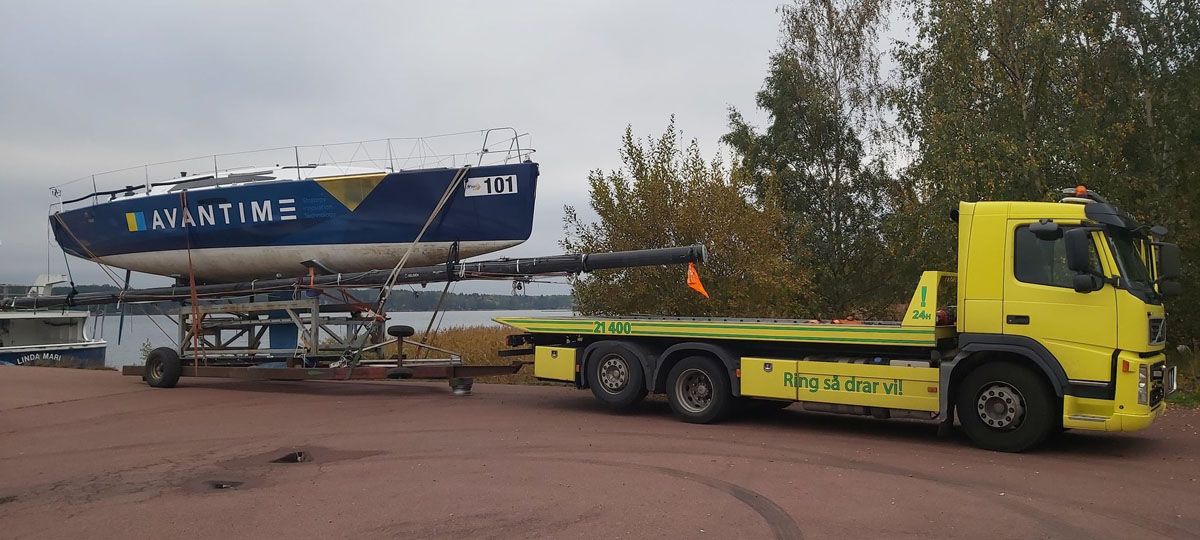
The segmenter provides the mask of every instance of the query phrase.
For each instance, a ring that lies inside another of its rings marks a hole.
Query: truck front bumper
[[[1127,358],[1129,368],[1118,373],[1115,399],[1096,399],[1064,395],[1063,426],[1067,428],[1106,431],[1136,431],[1146,428],[1165,412],[1167,407],[1165,398],[1177,389],[1177,371],[1175,366],[1166,366],[1162,355],[1144,359]],[[1143,380],[1138,378],[1142,371],[1147,375]],[[1139,393],[1139,382],[1144,382],[1144,386]]]

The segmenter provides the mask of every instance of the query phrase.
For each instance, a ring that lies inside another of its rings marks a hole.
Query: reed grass
[[[532,356],[524,357],[500,357],[498,351],[505,347],[505,337],[518,331],[508,327],[482,326],[469,327],[455,327],[441,330],[427,340],[428,344],[456,352],[462,355],[464,362],[470,365],[506,365],[515,360],[532,360]],[[533,377],[533,365],[528,365],[518,374],[478,378],[479,382],[513,384],[545,384]],[[406,351],[410,358],[415,358],[415,347],[408,345]],[[421,339],[419,334],[410,339]],[[437,352],[429,352],[430,356],[437,355]],[[395,353],[394,348],[388,353]]]

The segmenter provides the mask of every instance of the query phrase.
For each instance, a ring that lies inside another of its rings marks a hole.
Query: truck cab
[[[1062,427],[1127,432],[1145,427],[1164,410],[1162,402],[1167,390],[1174,387],[1174,373],[1165,367],[1165,298],[1174,292],[1179,265],[1178,247],[1155,240],[1155,233],[1166,233],[1162,228],[1144,226],[1082,186],[1068,192],[1062,202],[996,202],[960,203],[957,214],[959,233],[957,329],[960,361],[966,364],[1001,356],[1038,369],[1062,403]],[[988,418],[1002,424],[1003,418]]]

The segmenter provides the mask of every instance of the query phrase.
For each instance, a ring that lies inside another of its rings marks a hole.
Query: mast
[[[576,274],[598,270],[706,262],[707,252],[702,243],[689,246],[588,254],[567,254],[541,257],[507,258],[473,262],[462,262],[403,269],[394,284],[420,284],[467,280],[498,280],[548,275]],[[198,298],[209,299],[302,289],[337,288],[368,288],[384,286],[391,270],[372,270],[363,272],[241,282],[197,285],[194,292]],[[190,299],[192,291],[187,285],[108,292],[99,292],[7,299],[0,303],[0,309],[58,308],[136,302],[177,301]]]

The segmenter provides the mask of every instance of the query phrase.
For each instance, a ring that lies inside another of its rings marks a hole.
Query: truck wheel
[[[692,356],[683,359],[672,368],[668,376],[667,387],[668,400],[673,411],[678,418],[690,423],[713,423],[725,418],[732,409],[733,399],[723,366],[711,358],[700,356]]]
[[[182,366],[178,355],[174,349],[167,347],[159,347],[152,351],[146,356],[144,378],[148,385],[159,388],[170,388],[175,387],[182,373]]]
[[[599,344],[591,355],[588,364],[588,384],[597,400],[615,410],[624,410],[640,402],[647,394],[645,379],[639,355],[628,347],[615,343]]]
[[[961,426],[973,443],[985,449],[1007,452],[1021,452],[1034,447],[1043,442],[1058,426],[1055,416],[1058,412],[1051,389],[1042,376],[1021,365],[1005,362],[997,362],[980,366],[965,377],[956,393],[956,409]]]

